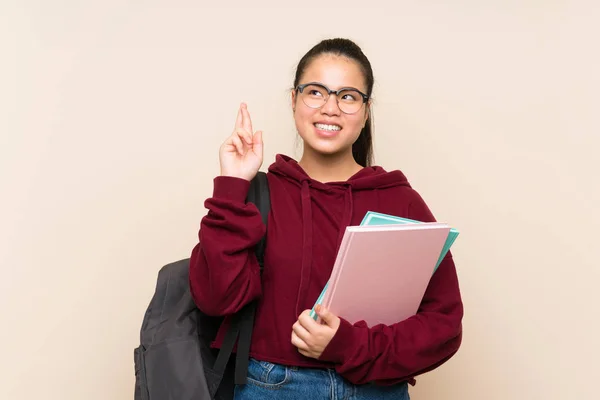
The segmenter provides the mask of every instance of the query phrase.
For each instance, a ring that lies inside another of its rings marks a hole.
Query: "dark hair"
[[[306,53],[299,62],[295,73],[294,88],[298,86],[300,79],[311,62],[320,55],[327,54],[342,56],[356,61],[359,65],[363,73],[367,87],[367,96],[371,97],[374,83],[374,78],[371,64],[359,46],[349,39],[335,38],[321,41]],[[373,160],[372,130],[372,113],[370,112],[367,121],[358,138],[352,147],[352,151],[355,161],[363,167],[367,167],[371,165]]]

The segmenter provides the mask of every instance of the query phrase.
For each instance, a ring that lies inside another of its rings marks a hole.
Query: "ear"
[[[371,100],[367,100],[369,101],[366,103],[364,120],[363,123],[363,127],[365,126],[368,119],[369,119],[371,107]]]
[[[291,104],[293,112],[295,112],[296,104],[296,92],[297,91],[293,90],[291,92]]]

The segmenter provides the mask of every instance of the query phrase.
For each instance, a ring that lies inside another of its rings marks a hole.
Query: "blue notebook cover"
[[[387,225],[393,224],[422,223],[422,221],[418,221],[401,217],[376,212],[370,211],[365,214],[365,216],[359,225],[362,226]],[[435,272],[439,266],[459,234],[458,230],[451,228],[449,234],[433,272]],[[317,317],[315,310],[316,305],[321,304],[325,295],[329,283],[327,283],[315,303],[310,314],[316,321]]]
[[[422,223],[422,222],[405,218],[369,211],[365,216],[361,222],[360,226],[381,225],[415,223]],[[449,234],[436,265],[434,268],[434,272],[435,272],[458,236],[459,232],[455,228],[451,228]]]

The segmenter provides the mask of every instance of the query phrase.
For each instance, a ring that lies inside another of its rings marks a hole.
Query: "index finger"
[[[311,333],[316,329],[314,328],[318,329],[319,325],[310,315],[310,310],[306,310],[299,316],[298,321],[303,328],[305,329],[310,333]]]
[[[252,124],[249,112],[248,112],[246,103],[242,105],[243,126],[244,129],[251,134],[253,134],[254,133],[252,129]]]
[[[240,105],[240,109],[239,107],[234,130],[234,131],[238,129],[243,129],[243,121],[242,108]]]

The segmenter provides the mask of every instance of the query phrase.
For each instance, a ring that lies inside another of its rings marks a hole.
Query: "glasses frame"
[[[332,90],[323,84],[318,82],[309,82],[302,84],[298,85],[295,89],[296,92],[300,92],[302,94],[304,89],[308,86],[312,85],[319,86],[325,89],[327,93],[327,97],[322,105],[318,107],[314,107],[310,106],[303,101],[304,104],[310,108],[315,109],[319,109],[323,107],[327,102],[331,94],[335,94],[336,98],[336,103],[338,107],[343,113],[348,114],[355,114],[361,110],[364,104],[368,102],[369,96],[357,89],[352,87],[344,87],[337,90]],[[339,104],[340,100],[338,96],[342,91],[354,91],[361,95],[363,101],[360,108],[358,108],[356,112],[349,113],[342,110]]]

